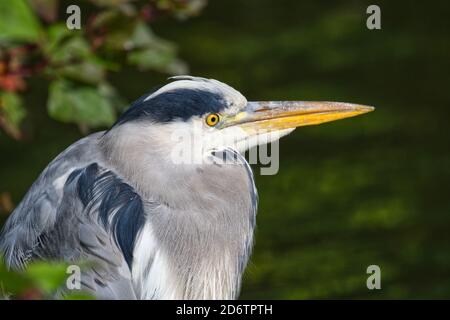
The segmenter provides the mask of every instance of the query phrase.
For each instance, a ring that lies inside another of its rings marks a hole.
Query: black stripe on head
[[[216,113],[221,111],[227,107],[226,101],[221,94],[205,90],[197,89],[180,88],[167,91],[157,94],[153,97],[145,101],[145,96],[132,103],[129,109],[124,112],[117,121],[116,125],[131,121],[142,120],[149,120],[162,123],[166,123],[175,120],[187,120],[193,116],[201,116],[210,113]]]

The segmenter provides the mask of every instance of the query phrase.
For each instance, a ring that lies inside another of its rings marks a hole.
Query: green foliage
[[[47,262],[36,262],[31,264],[27,267],[26,272],[27,276],[32,280],[36,287],[40,288],[45,294],[50,294],[56,292],[57,289],[63,285],[67,277],[66,270],[68,265],[61,263],[53,263],[51,264]]]
[[[117,113],[125,107],[126,103],[108,81],[109,71],[119,71],[126,65],[134,66],[143,71],[155,71],[167,74],[182,74],[187,72],[187,65],[177,57],[177,48],[174,44],[155,35],[149,25],[161,16],[170,15],[180,18],[184,18],[197,14],[207,0],[157,0],[141,2],[129,0],[86,0],[78,4],[81,8],[81,30],[68,30],[65,21],[68,16],[58,16],[58,6],[65,4],[58,0],[18,0],[9,2],[3,0],[0,4],[0,94],[4,101],[0,116],[0,128],[16,139],[22,138],[21,125],[26,113],[20,102],[31,77],[44,77],[50,81],[48,107],[49,115],[56,120],[68,123],[75,123],[84,129],[108,126],[114,122]]]
[[[52,75],[70,79],[93,85],[100,84],[105,81],[106,75],[105,64],[93,53],[87,40],[79,34],[75,35],[70,34],[65,26],[61,25],[56,25],[50,31],[48,51],[51,65],[56,67],[48,70]]]
[[[53,299],[64,286],[68,276],[67,271],[68,264],[59,262],[48,262],[38,261],[30,263],[25,270],[9,270],[0,257],[0,299]],[[93,299],[90,295],[80,290],[73,290],[72,292],[63,294],[62,298],[68,300],[78,300]]]
[[[66,80],[55,80],[51,85],[49,90],[48,109],[50,115],[54,118],[63,122],[70,122],[74,121],[82,125],[86,125],[89,127],[107,126],[112,124],[114,120],[113,102],[98,88],[86,85],[82,86],[77,86]]]
[[[0,1],[0,42],[38,41],[42,32],[42,28],[37,17],[30,8],[26,0],[17,0],[15,1]]]
[[[20,131],[19,127],[26,114],[26,110],[23,106],[22,98],[17,94],[12,92],[0,92],[0,123],[3,124],[3,128],[12,136],[18,138],[20,137]]]
[[[142,23],[138,23],[134,29],[131,41],[136,48],[140,48],[128,54],[128,61],[130,64],[138,66],[142,70],[156,70],[173,74],[182,74],[187,72],[187,68],[185,64],[176,57],[176,48],[172,43],[163,40],[154,35],[150,29],[146,27],[146,25]]]

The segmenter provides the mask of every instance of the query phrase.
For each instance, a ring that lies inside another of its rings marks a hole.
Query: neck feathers
[[[242,274],[249,258],[252,244],[257,202],[257,198],[251,171],[245,159],[239,154],[231,150],[221,152],[231,152],[236,159],[234,164],[177,165],[162,160],[166,151],[163,147],[151,145],[151,137],[142,134],[132,135],[138,139],[134,141],[122,141],[120,135],[105,142],[109,144],[105,157],[127,181],[131,185],[136,189],[143,199],[146,221],[137,238],[133,254],[132,274],[139,297],[149,299],[233,299],[238,296]],[[214,156],[224,159],[217,151]]]

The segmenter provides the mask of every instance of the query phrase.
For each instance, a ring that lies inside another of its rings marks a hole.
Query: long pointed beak
[[[244,129],[258,130],[263,131],[273,131],[319,124],[346,118],[352,117],[373,111],[374,107],[369,106],[338,102],[298,101],[262,101],[260,102],[249,102],[244,110],[226,120],[223,126],[226,127],[236,125]]]

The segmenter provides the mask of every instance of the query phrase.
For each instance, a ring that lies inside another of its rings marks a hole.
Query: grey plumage
[[[1,235],[0,248],[10,268],[22,268],[35,259],[54,259],[68,262],[89,261],[95,263],[84,271],[81,279],[82,287],[99,298],[114,299],[231,299],[238,297],[243,273],[251,252],[257,205],[257,195],[251,170],[241,152],[257,145],[274,141],[291,132],[298,126],[311,125],[353,116],[371,111],[372,107],[344,103],[292,101],[272,102],[249,102],[237,91],[225,84],[215,80],[183,76],[150,94],[140,98],[122,115],[110,130],[93,134],[75,143],[53,160],[38,178],[7,221]]]
[[[4,226],[0,247],[9,266],[13,268],[21,268],[34,259],[55,259],[74,263],[87,260],[96,264],[82,274],[82,288],[101,298],[170,298],[202,299],[207,298],[235,298],[239,291],[241,277],[250,254],[256,210],[256,194],[250,169],[243,156],[227,149],[214,151],[210,156],[220,158],[225,153],[234,153],[234,165],[209,164],[169,171],[166,161],[161,161],[158,149],[158,124],[164,107],[170,109],[176,99],[191,101],[193,107],[189,109],[192,117],[208,111],[208,102],[211,97],[223,103],[222,109],[227,107],[226,95],[221,92],[233,89],[203,80],[191,78],[187,81],[206,82],[198,89],[181,88],[183,94],[169,94],[169,104],[163,106],[164,98],[158,97],[153,118],[148,110],[152,108],[152,101],[140,102],[123,115],[110,131],[93,134],[75,143],[49,164],[30,189]],[[180,110],[171,110],[169,121],[177,120],[176,112],[180,112],[182,102],[178,102]],[[208,86],[216,91],[206,98],[201,96],[201,90],[208,90]],[[145,248],[149,241],[155,249]],[[233,179],[233,189],[229,185],[228,179]],[[149,117],[151,121],[143,121],[142,116]],[[135,247],[138,242],[144,244],[139,248]],[[212,112],[219,108],[214,103]],[[204,103],[194,108],[194,103]],[[225,96],[219,100],[219,92]]]

